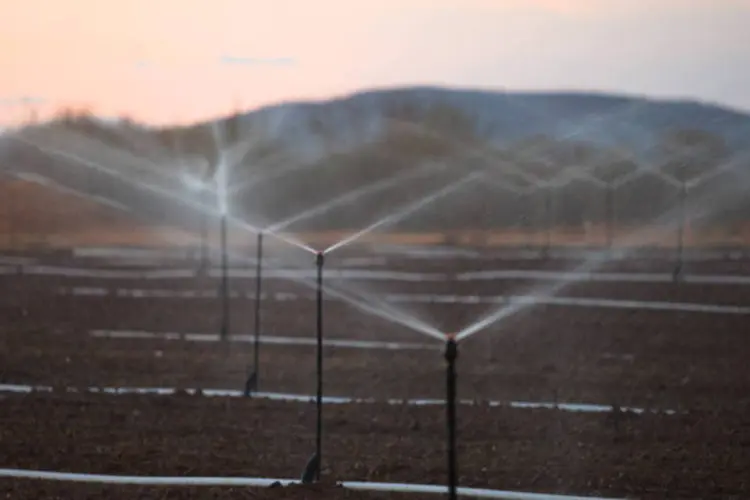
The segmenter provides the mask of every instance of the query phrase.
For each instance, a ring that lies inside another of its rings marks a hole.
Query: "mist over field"
[[[750,115],[700,102],[655,100],[641,97],[587,93],[510,93],[430,87],[412,87],[367,91],[326,101],[285,103],[189,126],[153,128],[126,120],[101,119],[81,111],[69,110],[51,122],[21,128],[3,137],[2,158],[6,171],[32,173],[78,192],[108,200],[110,207],[127,207],[128,217],[191,227],[195,208],[183,201],[197,198],[185,188],[184,175],[208,178],[221,160],[232,162],[227,170],[228,196],[232,213],[261,227],[286,220],[290,231],[352,231],[480,170],[482,181],[471,181],[388,229],[403,231],[435,231],[497,229],[533,230],[546,227],[580,228],[603,224],[613,211],[619,226],[645,225],[676,203],[683,189],[709,197],[712,192],[733,200],[706,217],[697,216],[692,224],[719,226],[729,232],[743,224],[750,209],[749,201],[735,200],[744,185],[737,182],[737,171],[750,172],[744,140],[750,128]],[[231,158],[220,157],[223,148],[232,151]],[[310,217],[294,217],[311,209]]]

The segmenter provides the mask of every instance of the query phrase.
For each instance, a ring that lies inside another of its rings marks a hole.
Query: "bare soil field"
[[[724,498],[747,495],[746,473],[750,432],[745,415],[731,412],[701,412],[683,416],[584,414],[539,410],[522,411],[485,407],[460,408],[459,447],[460,480],[463,485],[504,489],[650,498]],[[293,477],[300,473],[314,446],[314,405],[183,396],[163,397],[56,395],[6,396],[0,408],[0,436],[8,467],[114,474]],[[435,483],[444,483],[445,457],[443,451],[444,419],[441,407],[338,405],[325,408],[324,479]],[[0,481],[5,490],[22,492],[26,498],[45,490],[36,483]],[[66,487],[68,491],[87,491],[82,487]],[[323,493],[308,498],[330,498]]]
[[[528,491],[649,498],[723,498],[748,496],[750,485],[745,478],[750,437],[747,315],[643,308],[637,305],[629,308],[552,305],[533,306],[465,340],[459,351],[458,397],[479,402],[503,402],[459,407],[461,485]],[[0,276],[0,383],[84,388],[108,386],[241,389],[254,360],[251,339],[190,339],[188,333],[217,335],[221,312],[217,278],[139,279],[4,274]],[[94,473],[298,477],[314,446],[314,405],[249,398],[62,393],[0,394],[0,445],[7,459],[1,466]],[[369,403],[325,405],[325,479],[445,484],[444,407]],[[324,351],[325,395],[367,398],[444,398],[445,366],[439,341],[328,296],[324,306],[325,339],[410,343],[410,347],[327,346]],[[370,292],[369,305],[381,310],[384,296],[455,295],[484,297],[527,294],[555,283],[554,279],[456,279],[459,274],[470,271],[534,269],[528,262],[492,260],[486,267],[453,259],[429,262],[430,272],[416,262],[393,258],[369,270],[444,274],[449,277],[436,281],[369,279],[331,281],[331,285]],[[150,488],[80,485],[0,479],[0,490],[16,498],[94,497],[190,498],[339,498],[372,498],[379,496],[331,488],[278,490]],[[563,289],[556,297],[743,306],[750,305],[750,284],[579,282]],[[315,304],[310,288],[275,277],[263,282],[262,336],[309,340],[314,336]],[[263,342],[259,354],[259,391],[312,395],[315,387],[314,346]],[[431,302],[384,302],[448,331],[457,331],[503,304]],[[238,297],[231,300],[231,334],[253,334],[255,280],[248,276],[230,281]],[[647,409],[643,414],[510,408],[508,402],[589,403]],[[123,290],[212,293],[214,297],[124,296]],[[143,331],[148,338],[107,338],[108,332]],[[729,275],[733,269],[706,263],[700,272]],[[570,269],[569,263],[538,262],[537,269]],[[105,293],[76,295],[72,290],[88,287]],[[86,267],[82,260],[68,259],[63,264]]]

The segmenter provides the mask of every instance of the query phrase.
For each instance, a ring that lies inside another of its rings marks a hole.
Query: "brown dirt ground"
[[[528,491],[652,498],[724,498],[748,495],[746,476],[750,428],[745,414],[707,412],[675,417],[652,415],[642,417],[561,413],[548,410],[519,411],[484,407],[468,407],[459,409],[459,469],[461,485]],[[186,396],[140,397],[49,394],[5,397],[0,408],[0,438],[8,467],[114,474],[262,476],[269,477],[297,477],[313,449],[314,406],[246,400],[227,400]],[[346,405],[325,407],[324,477],[331,480],[443,483],[445,479],[444,418],[442,407],[427,407]],[[18,487],[19,482],[1,482],[4,488]]]
[[[690,413],[677,416],[651,414],[635,417],[482,407],[460,407],[461,482],[468,486],[567,493],[636,496],[644,498],[725,498],[749,496],[746,477],[750,442],[747,318],[736,316],[542,307],[517,315],[501,328],[472,337],[462,348],[459,360],[459,396],[478,399],[552,400],[689,409]],[[42,394],[25,396],[2,394],[0,399],[0,448],[6,458],[2,466],[122,474],[297,476],[312,450],[313,405],[177,396],[169,397]],[[159,341],[90,339],[86,331],[92,328],[132,328],[209,333],[218,323],[217,305],[191,300],[175,301],[56,297],[56,286],[81,284],[76,280],[0,276],[0,382],[62,385],[165,385],[240,388],[252,353],[250,345]],[[374,405],[326,406],[326,477],[334,479],[444,483],[443,418],[442,408]],[[438,352],[368,351],[330,348],[325,356],[327,394],[386,397],[443,397],[444,362]],[[261,347],[261,390],[312,393],[314,379],[313,349],[299,346]],[[84,486],[0,479],[0,490],[16,498],[98,495],[181,498],[194,490]],[[406,333],[333,302],[325,307],[329,336],[429,341],[427,337]],[[701,286],[667,289],[646,285],[618,287],[587,284],[589,296],[625,293],[639,299],[731,301],[734,291],[707,292]],[[264,334],[313,335],[313,301],[280,303],[264,310]],[[468,323],[483,311],[444,304],[423,309],[438,321]],[[236,300],[234,318],[245,334],[252,326],[252,309]],[[244,491],[199,490],[208,498],[243,498]],[[320,498],[344,493],[331,491],[295,493],[301,497]]]

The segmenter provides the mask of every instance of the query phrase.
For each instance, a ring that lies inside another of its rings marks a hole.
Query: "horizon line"
[[[280,107],[298,105],[318,105],[347,100],[363,94],[424,90],[472,93],[532,95],[584,96],[638,100],[656,103],[671,104],[690,103],[718,109],[750,118],[750,109],[698,97],[686,96],[656,96],[652,94],[592,88],[551,88],[525,89],[487,86],[443,85],[432,83],[412,83],[363,87],[357,90],[332,93],[328,97],[314,98],[289,98],[251,108],[239,109],[230,114],[221,113],[210,115],[200,119],[183,122],[152,122],[134,119],[128,116],[126,112],[119,116],[101,115],[86,109],[81,109],[73,103],[69,105],[62,104],[56,108],[49,119],[41,120],[37,123],[49,123],[55,121],[63,111],[68,110],[85,112],[93,118],[105,121],[118,122],[127,120],[142,127],[154,129],[178,127],[188,127],[224,119],[235,114],[249,114]],[[4,96],[0,101],[7,105],[28,106],[33,114],[36,110],[28,97],[9,98]],[[23,127],[32,123],[22,121],[15,123],[0,123],[0,131],[4,128]],[[43,104],[50,101],[42,97],[34,97],[33,102]]]

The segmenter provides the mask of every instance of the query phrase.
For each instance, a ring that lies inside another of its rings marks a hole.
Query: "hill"
[[[750,131],[750,115],[704,103],[654,100],[640,97],[585,93],[515,93],[420,87],[368,91],[320,102],[290,102],[187,127],[152,128],[126,121],[105,121],[81,114],[69,114],[54,121],[7,134],[0,144],[0,160],[17,170],[35,173],[77,190],[108,198],[128,207],[141,219],[195,228],[199,202],[216,206],[212,195],[197,195],[183,181],[186,174],[209,177],[222,157],[219,150],[232,150],[224,159],[235,166],[228,172],[229,200],[233,213],[260,225],[289,220],[289,230],[349,230],[359,228],[449,184],[459,182],[468,172],[483,171],[482,179],[455,190],[395,226],[408,230],[508,228],[558,226],[580,227],[616,218],[619,225],[643,225],[678,207],[683,188],[690,191],[688,203],[706,224],[736,225],[750,216],[750,202],[739,195],[747,186],[750,162],[744,141]],[[332,202],[332,210],[313,209],[310,218],[294,218],[300,212]],[[706,214],[704,208],[717,199],[723,200]]]

